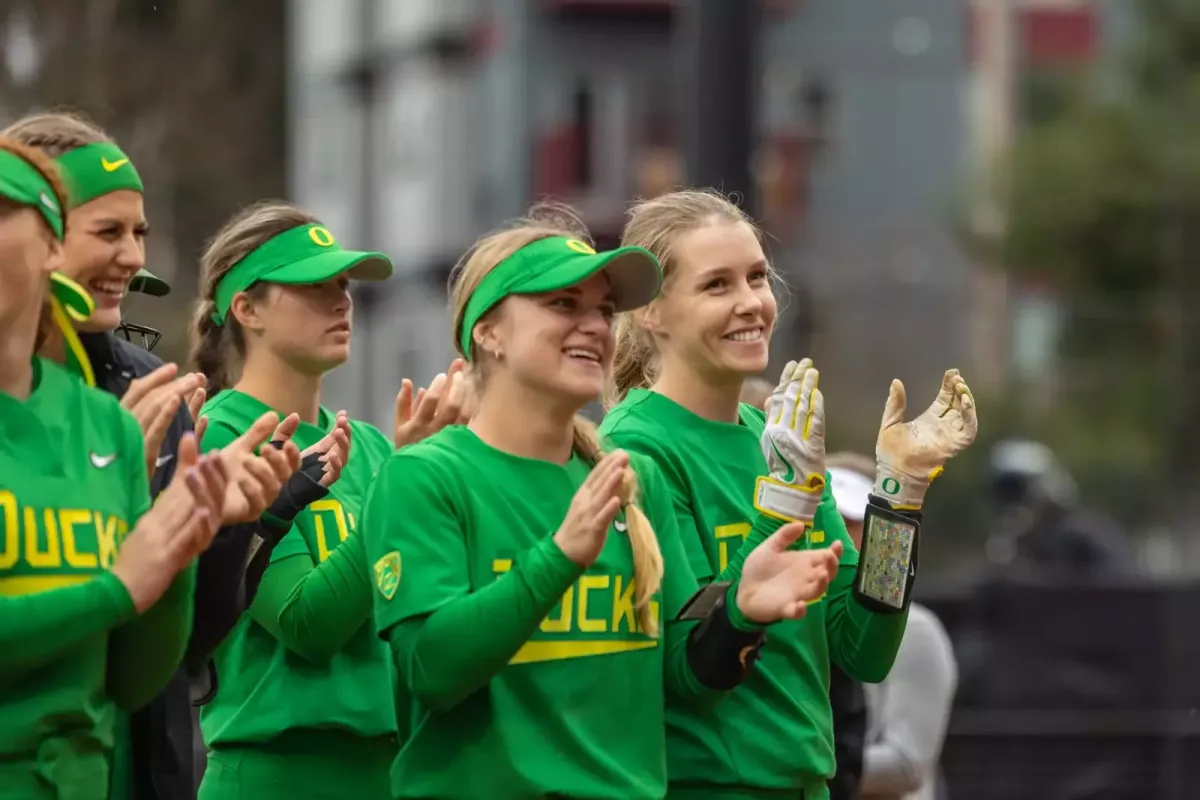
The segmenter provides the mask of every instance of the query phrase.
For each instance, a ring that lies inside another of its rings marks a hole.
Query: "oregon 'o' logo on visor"
[[[319,246],[324,247],[332,247],[336,242],[332,234],[327,228],[320,226],[314,226],[309,229],[309,235],[312,241]]]
[[[566,241],[566,246],[570,249],[581,254],[592,255],[596,254],[596,250],[586,243],[577,239],[571,239]]]

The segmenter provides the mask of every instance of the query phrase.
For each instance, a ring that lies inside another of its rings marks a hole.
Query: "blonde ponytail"
[[[649,520],[637,504],[639,492],[636,472],[631,468],[626,470],[620,493],[633,554],[635,579],[635,607],[640,628],[650,637],[657,637],[659,632],[657,614],[652,613],[651,599],[661,586],[664,570],[663,560],[656,535]],[[573,424],[573,445],[576,453],[595,464],[604,456],[596,427],[586,418],[576,417]]]

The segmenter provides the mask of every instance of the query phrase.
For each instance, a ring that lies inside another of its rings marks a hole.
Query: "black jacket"
[[[203,675],[209,654],[233,628],[252,597],[258,583],[247,586],[246,569],[250,544],[259,528],[256,524],[222,527],[209,550],[201,556],[198,571],[194,620],[185,663],[162,693],[132,717],[134,800],[194,800],[196,793],[194,762],[195,740],[189,689],[190,674]],[[91,360],[98,387],[121,398],[134,380],[157,369],[163,362],[151,353],[112,334],[81,334],[81,340]],[[194,427],[186,405],[181,403],[158,455],[158,467],[151,479],[152,497],[156,497],[172,480],[180,439]]]
[[[862,773],[867,721],[867,715],[864,692],[861,683],[848,675],[835,665],[831,663],[830,698],[833,720],[836,776],[828,782],[831,800],[858,800]]]

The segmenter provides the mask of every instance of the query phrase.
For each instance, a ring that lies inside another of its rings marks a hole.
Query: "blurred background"
[[[1200,687],[1190,643],[1200,602],[1190,580],[1200,567],[1200,316],[1189,303],[1200,298],[1200,2],[1193,0],[138,0],[5,0],[0,6],[0,119],[64,104],[90,113],[131,153],[148,184],[149,267],[175,287],[166,298],[133,297],[127,317],[162,329],[161,357],[181,360],[201,244],[238,207],[261,197],[284,196],[317,213],[347,246],[383,249],[398,266],[389,284],[358,291],[354,359],[329,382],[326,402],[387,427],[402,375],[426,384],[452,358],[444,290],[449,268],[476,236],[548,195],[577,205],[603,245],[616,241],[627,202],[685,183],[731,191],[765,225],[772,259],[790,285],[774,348],[777,361],[811,354],[822,369],[834,448],[870,452],[891,377],[905,380],[914,414],[932,400],[943,369],[957,365],[972,384],[983,421],[979,442],[940,479],[928,507],[920,593],[954,637],[963,678],[943,765],[955,798],[1199,798]]]

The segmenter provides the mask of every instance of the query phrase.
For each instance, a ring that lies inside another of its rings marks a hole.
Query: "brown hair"
[[[91,144],[114,141],[101,128],[80,112],[72,110],[59,110],[30,114],[11,124],[1,132],[0,136],[9,137],[27,145],[41,149],[52,159],[58,158],[68,151]]]
[[[460,337],[465,310],[472,294],[490,271],[521,248],[545,238],[560,236],[591,242],[591,238],[577,214],[565,205],[542,202],[532,207],[527,215],[506,227],[481,237],[461,258],[451,274],[451,312],[456,351],[462,352]],[[638,505],[639,491],[636,473],[632,468],[626,470],[620,493],[633,553],[636,589],[635,604],[640,630],[651,636],[658,636],[658,619],[651,612],[650,600],[662,583],[663,562],[656,535],[649,520]],[[580,456],[594,464],[605,455],[595,425],[581,415],[573,421],[573,448]],[[490,354],[480,351],[472,340],[469,356],[476,388],[481,394],[492,359]],[[499,309],[502,304],[488,313],[485,318]]]
[[[41,150],[0,133],[0,149],[23,159],[36,169],[48,183],[63,214],[64,227],[66,223],[67,193],[58,170],[51,159]],[[50,309],[50,300],[47,294],[40,316],[35,344],[35,352],[40,349],[53,325]],[[0,196],[0,218],[30,208]],[[49,226],[39,213],[39,217],[49,230]]]
[[[245,352],[244,333],[232,313],[227,313],[222,324],[218,325],[213,318],[217,285],[239,261],[270,239],[295,227],[319,222],[314,216],[284,201],[264,200],[243,209],[221,227],[207,243],[200,262],[200,296],[195,305],[188,358],[191,368],[206,376],[210,398],[236,381]],[[259,300],[267,288],[267,284],[261,282],[247,290],[247,294]]]
[[[622,246],[639,246],[651,252],[661,264],[664,277],[664,294],[678,265],[673,246],[680,234],[712,225],[745,223],[750,225],[761,242],[761,232],[749,216],[727,197],[712,189],[686,189],[672,192],[636,203],[628,212],[628,219],[622,234]],[[618,404],[632,388],[649,388],[656,376],[656,352],[652,335],[640,325],[642,311],[619,314],[616,327],[616,349],[611,379],[606,391],[605,402],[608,407]]]

